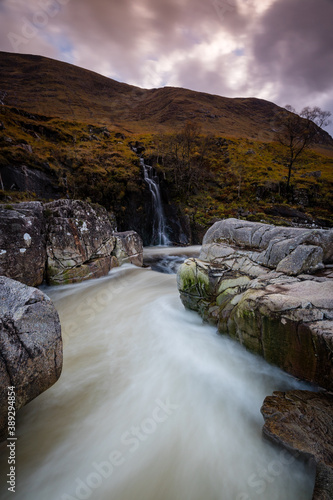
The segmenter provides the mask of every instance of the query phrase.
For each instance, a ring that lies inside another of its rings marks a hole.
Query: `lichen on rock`
[[[0,205],[0,274],[17,280],[31,286],[39,286],[44,280],[51,285],[74,283],[106,275],[113,268],[127,261],[142,267],[142,241],[139,235],[133,231],[115,234],[116,227],[113,214],[109,214],[104,207],[77,200],[64,199],[44,204],[38,202],[20,203],[12,206]]]
[[[332,246],[333,231],[303,229],[299,228],[275,228],[269,225],[229,219],[215,223],[204,237],[202,249],[199,259],[188,259],[178,271],[178,286],[182,302],[187,308],[198,311],[204,319],[217,325],[220,332],[228,334],[250,350],[261,355],[269,362],[278,366],[293,375],[333,390],[333,274],[324,265],[333,262]],[[315,275],[319,269],[321,274]]]
[[[0,206],[0,275],[7,276],[31,286],[36,286],[42,283],[44,275],[46,257],[45,236],[45,224],[43,216],[43,205],[39,202],[28,202],[12,205],[9,210],[3,205]]]
[[[62,367],[62,344],[60,323],[57,311],[49,298],[41,291],[5,277],[0,277],[0,419],[0,440],[6,439],[7,413],[7,389],[10,385],[15,387],[16,403],[16,411],[54,384],[59,378]]]

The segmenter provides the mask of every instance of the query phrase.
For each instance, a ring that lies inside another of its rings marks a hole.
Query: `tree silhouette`
[[[287,186],[287,192],[289,192],[292,171],[295,163],[306,149],[318,142],[322,132],[321,128],[328,125],[331,122],[327,119],[331,116],[330,112],[321,110],[319,107],[306,107],[298,114],[292,106],[286,105],[284,109],[279,112],[276,118],[275,129],[278,141],[285,148],[286,154],[286,165],[288,169]]]

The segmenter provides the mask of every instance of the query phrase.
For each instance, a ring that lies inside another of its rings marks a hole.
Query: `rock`
[[[290,218],[293,222],[302,224],[307,223],[314,223],[314,219],[310,215],[295,209],[287,205],[277,205],[279,204],[266,208],[264,210],[267,215],[271,215],[277,217]]]
[[[38,196],[44,199],[50,199],[59,198],[61,190],[55,173],[45,166],[43,171],[38,169],[29,167],[25,165],[16,166],[14,165],[4,165],[1,169],[1,174],[5,190],[16,190],[34,193]]]
[[[311,229],[287,227],[276,227],[271,225],[234,219],[231,218],[216,222],[207,232],[203,240],[203,247],[215,243],[222,243],[242,249],[247,250],[255,250],[262,253],[258,262],[272,269],[285,257],[295,250],[299,245],[313,245],[322,248],[323,252],[323,263],[333,263],[333,230]]]
[[[333,394],[325,392],[316,393],[296,390],[285,393],[281,392],[274,392],[273,396],[267,397],[261,409],[265,422],[263,433],[267,439],[282,446],[292,453],[313,461],[316,465],[316,479],[313,500],[332,500],[333,494]]]
[[[38,202],[21,203],[14,205],[0,205],[0,273],[23,283],[33,286],[39,286],[45,278],[48,283],[53,285],[77,282],[106,275],[111,269],[120,263],[127,262],[142,266],[143,260],[142,240],[135,231],[115,234],[116,224],[113,214],[108,214],[103,207],[76,200],[58,200],[44,205]]]
[[[140,267],[144,266],[143,265],[143,244],[142,240],[138,234],[134,231],[129,231],[125,232],[119,233],[114,233],[116,240],[115,248],[113,254],[117,259],[120,265],[128,262]]]
[[[47,217],[47,241],[46,245],[47,255],[47,270],[46,277],[49,284],[58,284],[73,283],[88,279],[100,277],[108,273],[113,265],[111,257],[116,242],[111,224],[106,211],[103,207],[93,207],[86,202],[69,200],[59,200],[45,205],[44,213]]]
[[[132,141],[128,143],[129,146],[132,150],[133,151],[139,155],[140,155],[145,151],[145,147],[143,142],[136,141]]]
[[[125,140],[126,137],[125,136],[123,133],[118,132],[116,133],[115,134],[115,138],[122,139],[120,140]]]
[[[181,299],[185,307],[197,311],[206,320],[216,325],[221,333],[228,334],[250,350],[263,356],[268,362],[276,365],[295,376],[316,384],[329,390],[333,390],[333,280],[331,274],[324,269],[323,260],[331,261],[331,248],[332,231],[302,230],[291,228],[281,228],[232,219],[216,223],[206,234],[199,259],[189,259],[179,268],[177,281]],[[320,276],[306,274],[321,269]]]
[[[26,151],[31,154],[33,153],[33,150],[31,145],[22,143],[23,144],[19,144],[20,147]]]
[[[41,203],[37,202],[29,202],[11,205],[0,205],[0,274],[14,279],[31,286],[37,286],[42,283],[44,275],[46,257],[45,238],[45,222],[43,216],[43,207]]]
[[[45,294],[38,290],[27,286],[5,277],[0,277],[0,378],[1,382],[0,401],[0,440],[5,439],[7,430],[7,389],[10,385],[15,387],[16,399],[16,411],[36,397],[55,383],[60,375],[62,367],[62,346],[60,322],[58,315],[51,301]]]
[[[277,272],[281,272],[290,275],[298,275],[302,273],[311,272],[324,268],[323,261],[323,250],[321,247],[312,245],[299,245],[298,247],[281,260],[278,263],[276,267]]]

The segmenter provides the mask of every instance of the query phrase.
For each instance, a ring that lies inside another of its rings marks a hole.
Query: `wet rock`
[[[10,385],[15,387],[16,399],[16,411],[36,397],[55,383],[60,375],[62,367],[62,346],[60,322],[57,312],[50,299],[42,292],[34,288],[27,286],[5,277],[0,277],[0,379],[1,383],[0,398],[0,440],[5,439],[7,430],[7,389]]]
[[[43,207],[41,203],[37,202],[24,203],[9,205],[0,205],[0,274],[14,279],[31,286],[39,286],[43,281],[46,259],[45,236],[46,227],[43,215]]]
[[[47,256],[47,269],[46,276],[49,284],[61,284],[78,282],[83,280],[100,277],[108,273],[112,266],[111,256],[115,246],[115,239],[112,226],[106,210],[102,207],[93,207],[85,202],[74,200],[59,200],[45,205],[44,212],[47,217],[47,240],[46,244]]]
[[[141,155],[145,150],[146,149],[143,142],[135,141],[131,141],[127,144],[129,144],[129,146],[132,150],[133,151],[139,155]]]
[[[285,448],[292,453],[313,461],[316,466],[316,479],[313,500],[331,500],[333,496],[333,394],[326,392],[313,393],[313,392],[296,390],[288,392],[276,392],[271,396],[266,398],[261,410],[265,420],[263,431],[265,437],[271,441]]]
[[[116,239],[115,248],[112,254],[117,258],[119,265],[121,265],[128,262],[140,267],[144,266],[143,265],[143,243],[141,237],[134,231],[126,231],[128,232],[117,233],[113,233]]]
[[[199,312],[204,319],[216,325],[221,333],[228,334],[250,350],[263,356],[268,362],[276,365],[293,375],[333,391],[333,280],[330,274],[322,270],[324,260],[332,262],[332,231],[281,228],[231,219],[215,225],[207,232],[199,259],[189,259],[179,269],[177,278],[181,299],[185,307]],[[321,269],[321,275],[307,274]]]

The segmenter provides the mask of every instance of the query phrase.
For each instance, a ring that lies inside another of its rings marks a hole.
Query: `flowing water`
[[[64,366],[61,378],[55,385],[20,411],[18,416],[17,467],[17,485],[15,496],[2,484],[1,499],[38,500],[310,500],[314,482],[313,472],[302,463],[263,440],[261,433],[263,423],[260,407],[265,397],[275,390],[302,386],[298,382],[245,351],[241,346],[224,336],[219,336],[213,327],[204,325],[197,314],[184,309],[179,299],[175,275],[157,272],[147,268],[140,269],[129,265],[114,270],[106,277],[80,284],[45,289],[56,305],[62,321],[64,344]],[[7,449],[1,446],[1,477],[6,469]]]
[[[156,172],[151,166],[145,164],[142,157],[140,161],[143,169],[144,179],[148,186],[152,197],[152,206],[153,214],[152,221],[152,238],[151,245],[169,245],[170,241],[167,232],[167,227],[161,197],[158,175],[157,177]]]

